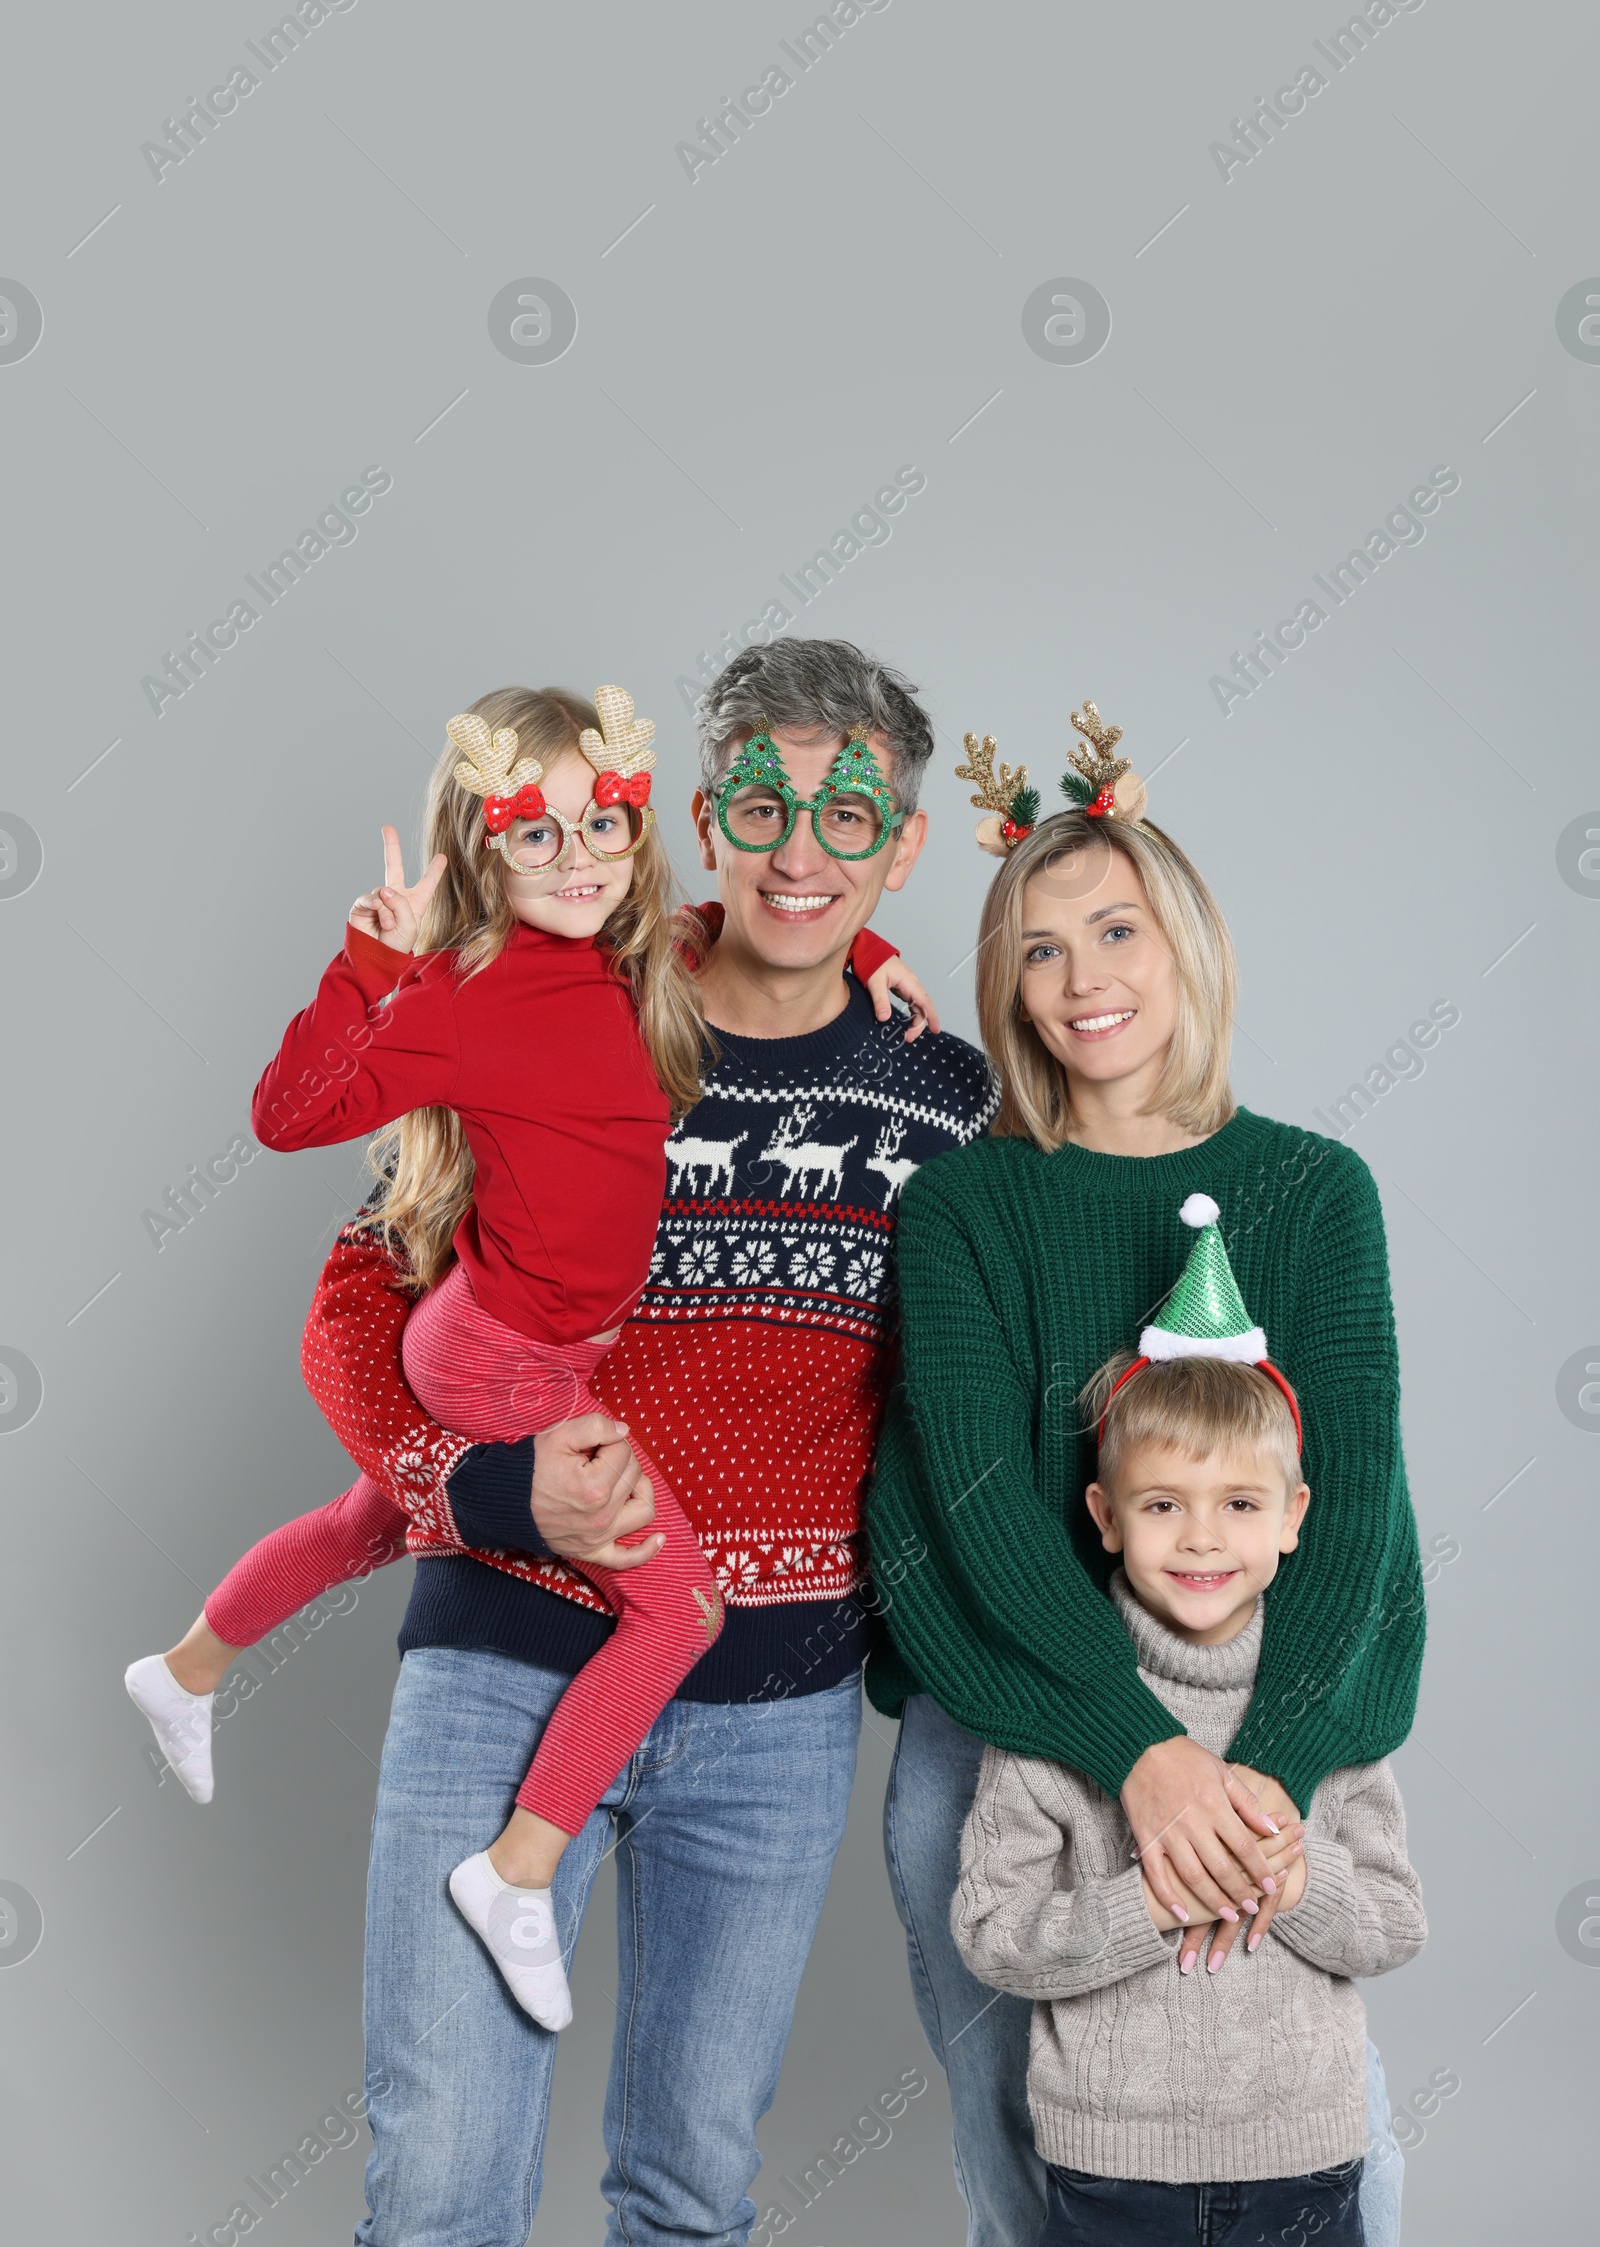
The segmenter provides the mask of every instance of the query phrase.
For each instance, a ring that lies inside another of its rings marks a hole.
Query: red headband
[[[1298,1442],[1303,1446],[1303,1430],[1300,1411],[1294,1391],[1281,1371],[1267,1359],[1256,1361],[1259,1369],[1275,1383],[1287,1402],[1295,1424]],[[1128,1381],[1151,1364],[1149,1356],[1139,1356],[1120,1376],[1106,1400],[1106,1407],[1100,1418],[1097,1431],[1097,1444],[1102,1441],[1111,1402]]]

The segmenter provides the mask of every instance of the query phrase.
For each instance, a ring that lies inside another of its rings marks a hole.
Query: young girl
[[[596,1407],[587,1383],[643,1288],[664,1193],[666,1130],[696,1099],[704,1028],[683,925],[673,923],[670,867],[648,803],[654,729],[619,688],[600,688],[594,709],[561,690],[500,689],[455,720],[430,792],[427,829],[435,854],[417,885],[405,888],[397,834],[384,829],[388,883],[353,906],[344,946],[256,1089],[255,1133],[275,1149],[336,1143],[387,1125],[373,1158],[393,1179],[373,1222],[402,1251],[422,1295],[403,1332],[404,1373],[427,1411],[469,1441],[511,1440]],[[501,1836],[451,1875],[451,1893],[525,2010],[553,2030],[572,2017],[549,1893],[561,1854],[721,1625],[723,1603],[689,1524],[653,1463],[637,1454],[656,1496],[649,1565],[619,1569],[575,1560],[618,1613],[618,1628],[558,1704]],[[179,1648],[132,1664],[126,1682],[182,1783],[201,1802],[211,1798],[211,1692],[236,1655],[328,1587],[403,1553],[407,1515],[365,1474],[338,1501],[271,1534],[233,1569]]]

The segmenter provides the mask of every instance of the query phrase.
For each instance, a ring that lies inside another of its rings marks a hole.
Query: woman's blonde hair
[[[1048,1154],[1066,1142],[1073,1124],[1069,1079],[1063,1064],[1046,1048],[1021,1006],[1023,904],[1029,882],[1058,871],[1072,896],[1087,894],[1071,867],[1075,853],[1080,867],[1108,846],[1136,870],[1175,966],[1178,990],[1177,1020],[1150,1108],[1188,1132],[1208,1135],[1236,1112],[1228,1076],[1237,972],[1231,937],[1211,892],[1189,858],[1163,831],[1145,821],[1119,823],[1069,811],[1053,815],[1010,850],[985,899],[980,925],[976,994],[981,1035],[1001,1086],[1001,1103],[992,1128],[995,1135],[1027,1137]]]
[[[700,933],[692,917],[674,924],[679,895],[660,831],[654,825],[634,857],[631,885],[600,934],[637,1007],[640,1035],[676,1121],[698,1099],[706,1032],[697,983]],[[451,1262],[453,1235],[471,1206],[475,1166],[459,1117],[445,1106],[411,1111],[377,1135],[368,1148],[368,1164],[386,1184],[379,1203],[358,1222],[377,1231],[408,1268],[410,1283],[419,1289],[433,1285]],[[421,920],[419,952],[452,951],[463,982],[498,958],[516,924],[504,890],[502,856],[485,847],[484,802],[453,779],[459,751],[447,745],[432,776],[426,809],[424,857],[442,853],[447,864]],[[516,728],[519,754],[534,755],[548,772],[565,754],[577,755],[580,731],[599,728],[597,713],[589,701],[564,689],[509,687],[486,694],[470,707],[491,729]]]

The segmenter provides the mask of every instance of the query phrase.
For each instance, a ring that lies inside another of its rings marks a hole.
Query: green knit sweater
[[[1301,1402],[1311,1503],[1298,1550],[1284,1559],[1274,1587],[1254,1698],[1230,1755],[1276,1776],[1302,1809],[1328,1771],[1379,1760],[1402,1742],[1413,1718],[1424,1629],[1424,1597],[1400,1438],[1397,1355],[1380,1197],[1365,1164],[1342,1144],[1243,1111],[1197,1147],[1157,1157],[1115,1157],[1068,1145],[1047,1157],[1022,1138],[985,1138],[929,1162],[905,1186],[896,1233],[905,1361],[887,1409],[867,1516],[890,1638],[868,1665],[868,1693],[891,1716],[911,1691],[926,1690],[952,1718],[997,1748],[1074,1765],[1114,1796],[1142,1751],[1182,1729],[1143,1682],[1106,1588],[1111,1568],[1082,1500],[1095,1465],[1093,1432],[1080,1430],[1076,1393],[1106,1357],[1129,1348],[1180,1275],[1192,1237],[1177,1214],[1191,1191],[1210,1194],[1245,1302]]]

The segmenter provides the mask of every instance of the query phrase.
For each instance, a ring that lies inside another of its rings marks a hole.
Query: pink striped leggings
[[[572,1682],[556,1707],[516,1799],[521,1806],[575,1836],[722,1624],[722,1601],[687,1517],[655,1467],[635,1449],[654,1490],[655,1523],[667,1540],[656,1557],[636,1570],[617,1572],[582,1561],[569,1561],[603,1594],[618,1616],[617,1629]],[[459,1264],[416,1305],[405,1326],[402,1347],[406,1378],[425,1409],[443,1425],[475,1442],[514,1440],[587,1412],[603,1410],[587,1385],[606,1350],[592,1343],[546,1345],[521,1334],[482,1311]],[[251,1645],[329,1587],[403,1555],[408,1516],[365,1474],[342,1497],[271,1532],[234,1567],[205,1603],[206,1621],[227,1644]]]

